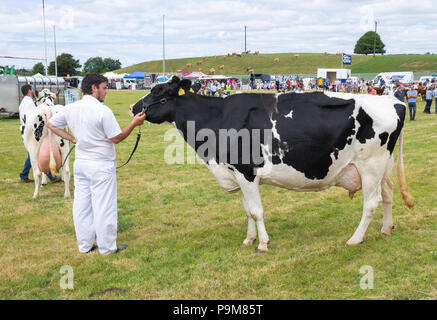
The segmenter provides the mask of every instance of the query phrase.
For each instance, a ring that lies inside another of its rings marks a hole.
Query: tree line
[[[116,70],[121,68],[121,63],[118,59],[97,57],[90,58],[84,63],[83,68],[78,59],[74,59],[72,55],[68,53],[63,53],[56,58],[57,66],[58,76],[64,77],[68,75],[72,76],[81,75],[92,72],[99,73],[104,73],[110,71]],[[45,75],[45,65],[41,62],[37,62],[30,71],[22,69],[20,69],[20,73],[16,74],[29,75],[33,75],[39,73]],[[48,67],[48,75],[55,75],[55,61],[51,61]]]

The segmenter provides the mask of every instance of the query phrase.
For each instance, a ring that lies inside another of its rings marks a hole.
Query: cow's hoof
[[[384,229],[384,226],[381,230],[381,235],[390,236],[391,236],[391,233],[394,228],[394,226],[390,226],[392,227],[385,227]]]
[[[256,253],[264,253],[268,251],[268,249],[266,245],[259,245],[257,249],[256,248]]]
[[[348,240],[346,244],[349,245],[356,245],[361,243],[364,241],[361,239],[354,239],[352,238]]]
[[[268,251],[267,249],[264,250],[256,249],[256,251],[255,251],[257,254],[264,253]]]
[[[249,239],[245,239],[242,244],[242,246],[249,246],[253,245],[253,244],[255,240],[256,239],[251,240]]]

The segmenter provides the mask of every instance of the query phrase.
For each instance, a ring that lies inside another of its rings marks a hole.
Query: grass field
[[[276,53],[278,54],[242,55],[241,57],[231,56],[217,56],[207,57],[203,61],[201,57],[197,57],[181,59],[172,59],[166,60],[166,71],[175,73],[178,69],[187,72],[197,71],[200,67],[203,73],[208,74],[210,69],[214,67],[216,74],[235,75],[242,75],[247,74],[247,67],[252,67],[255,73],[278,74],[315,74],[318,68],[341,68],[341,55],[331,54],[327,55],[318,53],[298,53],[299,57],[297,59],[293,56],[297,53]],[[397,71],[430,72],[437,72],[437,55],[419,55],[390,55],[378,56],[352,55],[352,66],[345,66],[345,68],[350,68],[353,73],[375,73]],[[122,72],[131,73],[135,71],[154,72],[161,72],[162,68],[162,60],[145,62],[114,71],[120,73]],[[279,58],[279,62],[273,63],[274,58]],[[220,65],[224,65],[224,69],[219,69]],[[191,63],[191,68],[185,65]],[[196,64],[202,61],[201,65]]]
[[[382,209],[380,205],[368,230],[363,244],[351,247],[345,244],[359,223],[362,211],[361,191],[351,202],[344,189],[334,188],[316,193],[297,193],[268,186],[261,186],[266,226],[271,242],[267,254],[255,254],[256,247],[239,247],[246,235],[247,224],[240,193],[229,195],[222,191],[209,171],[202,165],[166,165],[162,155],[168,143],[162,137],[169,126],[143,125],[140,145],[130,164],[117,171],[119,219],[118,244],[129,244],[128,250],[102,258],[97,251],[85,255],[78,254],[72,218],[72,199],[63,199],[63,184],[48,185],[42,188],[40,199],[32,200],[34,185],[19,183],[18,175],[22,168],[26,155],[19,132],[18,120],[0,121],[0,299],[381,299],[437,299],[437,129],[437,114],[422,114],[423,103],[419,103],[417,121],[405,123],[404,156],[407,179],[417,205],[409,211],[403,203],[396,182],[393,212],[395,229],[391,237],[379,236],[382,220]],[[105,104],[111,107],[122,127],[131,120],[126,109],[145,92],[110,91]],[[74,271],[74,290],[60,290],[60,267],[70,265]],[[372,266],[374,274],[374,289],[360,289],[361,266]],[[133,135],[116,147],[118,162],[126,161],[137,136]]]

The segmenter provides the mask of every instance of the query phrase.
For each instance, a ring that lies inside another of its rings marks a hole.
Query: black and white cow
[[[47,119],[64,108],[62,105],[54,105],[54,94],[47,89],[44,89],[39,93],[36,107],[23,111],[21,133],[25,147],[29,153],[35,184],[35,188],[33,198],[38,198],[41,184],[47,184],[46,178],[45,174],[51,172],[53,177],[58,170],[62,171],[61,177],[65,185],[64,197],[70,198],[69,183],[70,177],[69,160],[67,157],[69,150],[69,142],[54,134],[46,127]],[[61,170],[62,162],[65,163]]]
[[[334,186],[344,187],[352,198],[355,192],[362,188],[364,199],[362,220],[347,244],[357,244],[362,242],[367,228],[378,205],[382,201],[384,210],[382,234],[390,235],[393,227],[392,212],[393,185],[389,179],[393,164],[393,151],[399,137],[398,179],[402,195],[407,206],[412,207],[414,201],[408,191],[404,172],[402,156],[402,134],[406,107],[396,99],[388,96],[358,95],[320,92],[301,94],[239,94],[224,98],[207,97],[188,93],[179,96],[180,88],[187,92],[192,82],[174,77],[166,83],[158,85],[132,107],[133,114],[146,110],[146,119],[153,123],[173,123],[215,176],[220,186],[228,192],[242,191],[244,207],[248,218],[248,233],[243,245],[253,245],[258,229],[259,241],[258,252],[266,251],[269,240],[263,221],[263,209],[259,192],[259,184],[267,184],[298,191],[319,191]],[[195,125],[196,134],[206,129],[220,137],[220,130],[258,132],[244,142],[243,135],[228,139],[225,144],[215,141],[216,149],[205,152],[204,143],[215,138],[204,134],[208,138],[193,141],[188,138],[190,123]],[[250,158],[244,161],[244,149],[250,143]],[[237,158],[230,153],[238,149]],[[260,144],[256,145],[256,139],[260,140]]]

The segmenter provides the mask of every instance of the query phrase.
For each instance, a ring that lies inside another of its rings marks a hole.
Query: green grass
[[[251,67],[255,73],[278,74],[315,74],[318,68],[341,68],[341,55],[331,54],[328,55],[316,53],[297,53],[300,57],[294,58],[295,53],[276,53],[278,54],[242,55],[241,57],[231,56],[217,56],[207,57],[203,61],[202,57],[197,57],[181,59],[174,59],[166,60],[166,72],[176,72],[180,70],[187,72],[197,71],[199,68],[207,75],[210,69],[214,67],[216,74],[235,75],[242,75],[247,74],[247,68]],[[437,72],[437,55],[390,55],[378,56],[352,55],[352,66],[345,66],[345,68],[351,68],[352,73],[375,73],[397,71],[430,72]],[[162,60],[145,62],[114,71],[130,73],[135,71],[154,72],[161,72],[162,68]],[[276,58],[280,58],[278,63],[272,62]],[[186,66],[187,63],[192,63],[191,67]],[[220,65],[224,65],[224,69],[219,69]],[[202,66],[195,63],[202,61]]]
[[[404,206],[396,182],[393,213],[395,228],[391,237],[380,237],[382,207],[378,209],[370,225],[363,244],[351,247],[344,244],[355,230],[361,218],[362,206],[361,192],[351,201],[343,189],[335,188],[315,193],[298,193],[268,186],[261,187],[266,227],[271,240],[268,253],[255,254],[255,247],[240,247],[248,229],[240,193],[227,194],[221,190],[207,168],[201,165],[166,165],[162,155],[168,143],[163,140],[163,134],[171,127],[145,124],[142,128],[142,137],[138,150],[129,164],[117,171],[119,219],[118,243],[128,243],[128,249],[120,254],[102,257],[96,252],[86,255],[78,254],[72,218],[72,199],[63,199],[63,184],[48,185],[42,188],[40,199],[32,200],[34,185],[19,183],[18,175],[22,168],[26,155],[19,132],[18,120],[0,121],[0,299],[329,299],[437,299],[437,198],[435,194],[437,177],[437,115],[422,114],[423,103],[419,103],[417,121],[405,123],[404,158],[410,190],[416,201],[416,206],[410,210]],[[105,102],[112,108],[121,126],[130,122],[127,107],[145,93],[110,91]],[[360,290],[360,267],[370,265],[374,271],[374,290]],[[74,290],[61,290],[59,284],[63,264],[74,268]],[[116,147],[118,164],[126,160],[137,137],[133,133],[127,140]]]

